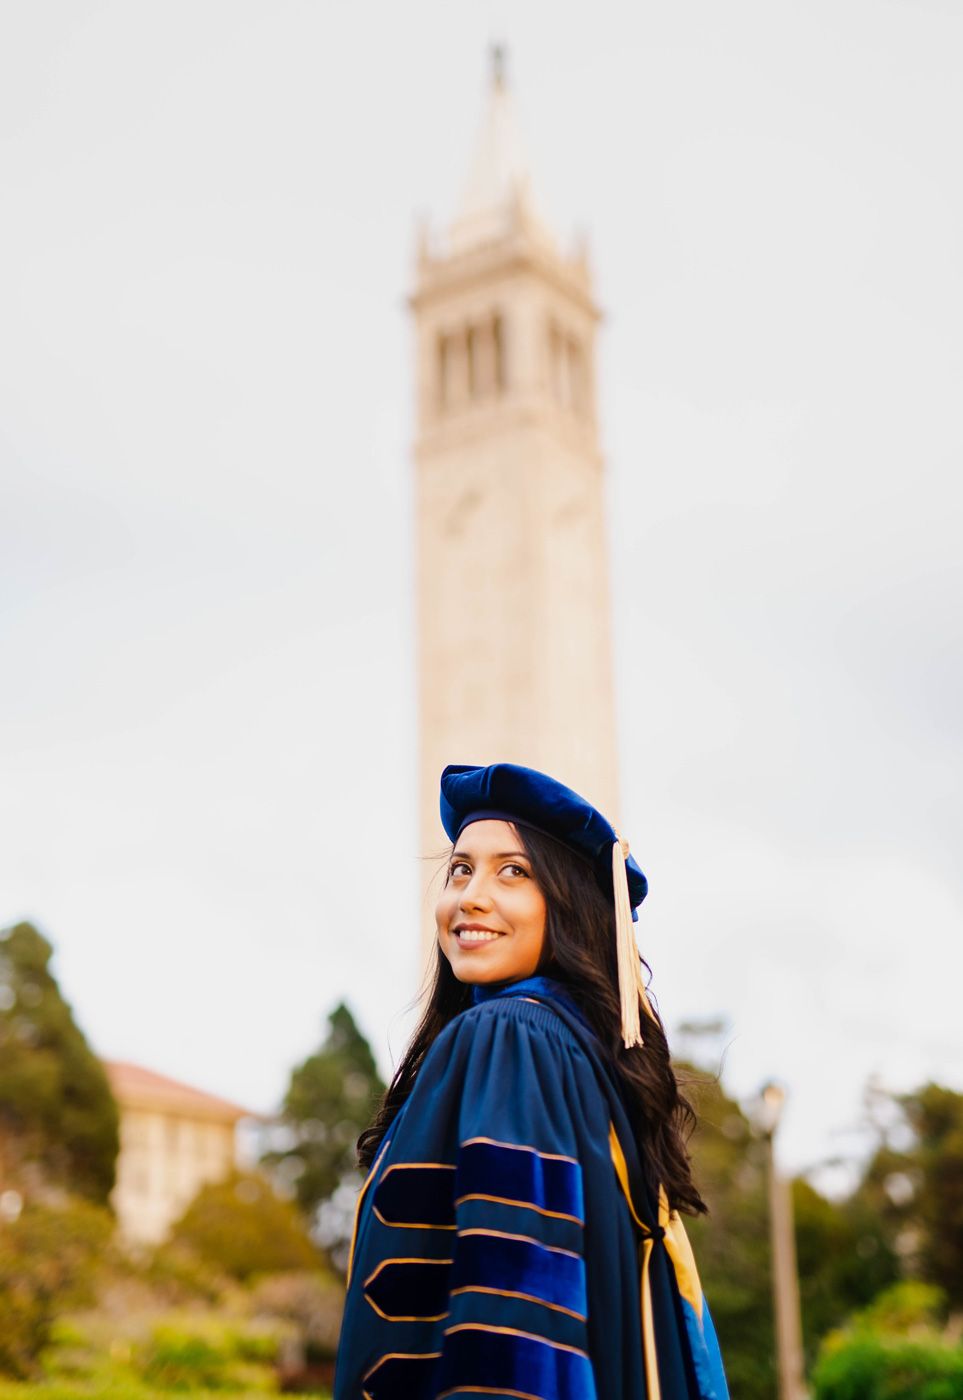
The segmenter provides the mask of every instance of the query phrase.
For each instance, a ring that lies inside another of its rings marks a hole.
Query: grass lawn
[[[109,1380],[87,1381],[58,1379],[31,1383],[25,1383],[0,1380],[0,1400],[172,1400],[172,1391],[154,1388],[134,1378],[115,1377]],[[175,1392],[182,1396],[190,1396],[192,1400],[265,1400],[265,1390],[192,1389]],[[315,1393],[314,1400],[330,1400],[328,1393]]]

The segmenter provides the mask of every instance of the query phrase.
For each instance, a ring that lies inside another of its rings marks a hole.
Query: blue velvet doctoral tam
[[[609,897],[613,896],[612,849],[617,834],[607,819],[583,797],[548,775],[520,765],[499,763],[486,766],[448,765],[441,776],[440,814],[443,827],[453,843],[466,822],[491,817],[530,826],[550,835],[588,862],[602,891]],[[630,902],[633,912],[647,895],[647,879],[631,854],[625,863]]]
[[[728,1393],[715,1337],[681,1221],[647,1192],[624,1104],[594,1035],[560,987],[546,978],[534,978],[491,993],[479,988],[480,1002],[457,1017],[435,1042],[418,1075],[414,1090],[383,1144],[360,1199],[335,1383],[335,1400],[437,1400],[449,1396],[520,1397],[524,1400],[727,1400]]]

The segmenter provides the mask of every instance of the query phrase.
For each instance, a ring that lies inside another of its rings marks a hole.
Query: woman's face
[[[545,936],[546,906],[544,897],[532,874],[531,863],[512,824],[501,820],[475,821],[460,834],[451,858],[448,878],[435,910],[439,944],[458,981],[475,985],[518,981],[535,974],[541,960]]]

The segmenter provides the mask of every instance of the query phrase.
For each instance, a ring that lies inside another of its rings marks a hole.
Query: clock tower
[[[567,257],[539,212],[515,124],[500,51],[496,49],[486,113],[460,206],[445,238],[436,244],[426,231],[420,240],[413,304],[417,351],[417,568],[419,648],[420,840],[422,855],[441,852],[446,842],[438,815],[438,781],[445,764],[508,761],[542,769],[576,789],[615,822],[618,794],[604,497],[604,465],[599,446],[595,385],[595,338],[599,319],[584,249]],[[432,930],[430,872],[425,881],[425,934]]]

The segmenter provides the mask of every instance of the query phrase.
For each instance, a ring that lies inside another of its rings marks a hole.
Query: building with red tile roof
[[[122,1233],[132,1242],[160,1243],[203,1185],[225,1179],[236,1165],[235,1128],[240,1119],[256,1116],[243,1107],[140,1066],[124,1062],[107,1061],[104,1066],[120,1112],[120,1152],[117,1164],[117,1180],[112,1199]]]

